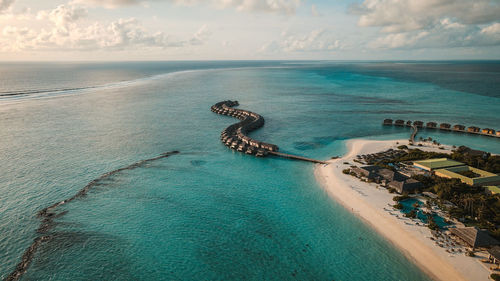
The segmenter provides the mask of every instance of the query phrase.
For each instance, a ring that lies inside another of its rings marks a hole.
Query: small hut
[[[383,125],[392,125],[393,124],[393,120],[391,119],[386,119],[383,121]]]
[[[458,124],[453,126],[453,130],[458,131],[463,131],[465,130],[465,126],[463,125]]]
[[[500,130],[498,130],[497,132],[496,130],[496,135],[499,136],[500,136]]]
[[[430,128],[435,129],[437,127],[437,123],[435,122],[430,122],[426,123],[426,128]]]
[[[422,128],[424,123],[421,121],[415,121],[414,120],[413,125],[419,128]]]
[[[487,250],[489,254],[489,260],[492,260],[494,264],[496,264],[500,263],[500,247],[498,246],[494,246]]]
[[[459,228],[451,228],[450,231],[452,234],[456,236],[463,241],[472,248],[494,246],[492,245],[497,245],[500,243],[496,239],[492,238],[486,231],[479,229],[475,227],[463,227]]]
[[[475,133],[480,132],[480,128],[479,127],[471,126],[467,128],[468,133],[469,132],[473,132]]]
[[[440,125],[440,129],[449,130],[451,127],[451,125],[447,123],[441,123]]]
[[[405,122],[404,120],[396,120],[394,124],[397,126],[404,126]]]
[[[488,128],[484,128],[483,130],[482,128],[482,132],[483,134],[487,134],[494,135],[495,134],[495,130]]]
[[[412,125],[412,121],[408,120],[406,123],[407,128],[408,127],[411,127]]]

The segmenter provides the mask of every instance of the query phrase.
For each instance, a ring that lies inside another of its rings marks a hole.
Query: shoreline
[[[320,186],[327,192],[329,196],[381,235],[389,242],[399,249],[403,254],[434,280],[488,280],[490,272],[477,260],[483,257],[473,258],[458,254],[447,253],[444,249],[436,246],[429,237],[433,235],[426,226],[411,224],[408,219],[395,217],[386,210],[388,204],[394,204],[392,197],[396,194],[391,194],[384,188],[378,188],[377,184],[364,182],[349,175],[342,174],[342,170],[354,164],[360,166],[352,160],[359,154],[375,153],[409,143],[407,139],[382,141],[359,139],[347,140],[348,152],[341,158],[329,160],[329,165],[317,165],[314,170],[315,177]],[[434,145],[417,147],[425,151],[450,152],[451,147],[445,146],[445,150],[439,149]]]

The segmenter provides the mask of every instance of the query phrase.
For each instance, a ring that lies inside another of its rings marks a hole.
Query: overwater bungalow
[[[482,133],[487,134],[493,135],[495,134],[495,130],[488,128],[484,128],[483,130],[482,128]]]
[[[427,122],[426,124],[426,128],[430,128],[435,129],[437,127],[437,123],[435,122]]]
[[[463,131],[465,130],[465,126],[464,125],[456,124],[458,125],[454,125],[453,128],[454,131]]]
[[[441,123],[440,125],[440,129],[444,129],[447,130],[451,128],[451,125],[447,123]]]
[[[391,119],[386,119],[383,121],[383,125],[392,125],[393,124],[393,120]]]
[[[469,132],[473,132],[475,133],[480,132],[480,128],[479,127],[471,126],[467,128],[468,133]]]
[[[411,127],[412,125],[412,121],[408,120],[406,123],[407,128],[408,127]]]
[[[498,130],[497,132],[496,130],[496,135],[499,136],[500,136],[500,130]]]
[[[413,125],[419,128],[422,128],[424,123],[421,121],[415,121],[414,120]]]
[[[404,126],[405,122],[404,120],[396,120],[394,123],[394,125],[399,126]]]

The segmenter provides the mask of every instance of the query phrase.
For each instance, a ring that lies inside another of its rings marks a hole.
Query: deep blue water
[[[314,180],[312,164],[269,158],[259,159],[230,151],[218,141],[220,132],[236,120],[210,112],[210,105],[225,99],[237,99],[242,107],[265,116],[266,125],[251,136],[279,145],[282,151],[323,159],[345,153],[344,140],[361,137],[377,139],[408,138],[409,129],[381,127],[384,118],[446,122],[497,128],[500,123],[498,86],[500,81],[499,63],[483,63],[490,74],[488,92],[480,79],[463,82],[463,75],[456,76],[457,84],[477,83],[480,93],[468,86],[459,89],[419,78],[414,63],[396,66],[410,73],[404,77],[387,74],[387,63],[374,63],[300,62],[159,62],[148,63],[52,64],[33,63],[0,65],[0,92],[8,94],[0,98],[0,155],[2,162],[0,177],[0,278],[5,278],[14,268],[37,234],[39,222],[35,214],[42,208],[74,195],[90,181],[109,171],[174,150],[180,150],[180,154],[115,174],[98,184],[88,195],[57,208],[58,213],[67,211],[50,231],[54,238],[39,248],[23,280],[367,280],[430,280],[389,243],[327,196]],[[431,136],[444,144],[466,145],[500,154],[500,143],[497,139],[424,130],[421,136]],[[448,63],[448,67],[433,73],[453,80],[454,64]],[[482,64],[469,70],[475,78]],[[419,71],[427,66],[422,62]]]

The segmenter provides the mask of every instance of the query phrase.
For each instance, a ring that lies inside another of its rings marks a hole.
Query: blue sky
[[[306,59],[338,60],[443,59],[500,59],[500,0],[360,0],[356,1],[296,0],[65,0],[44,1],[24,0],[0,0],[0,60],[163,60]]]

